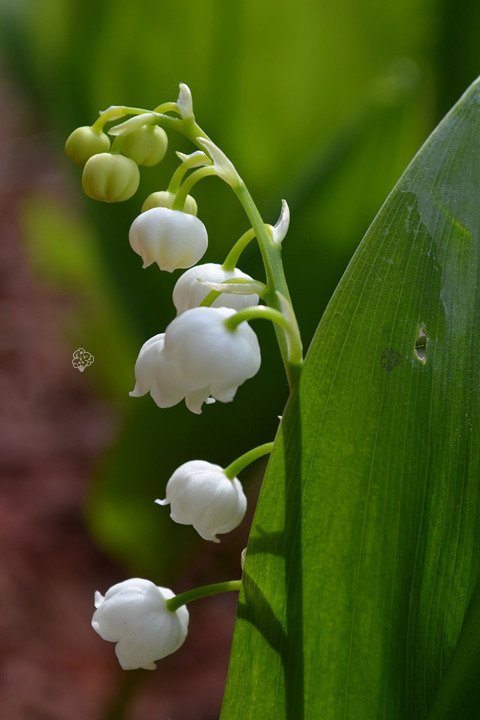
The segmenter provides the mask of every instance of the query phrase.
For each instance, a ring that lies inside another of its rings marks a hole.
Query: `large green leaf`
[[[330,303],[313,341],[298,390],[289,401],[266,476],[250,537],[222,719],[265,717],[269,720],[416,719],[429,717],[458,719],[478,717],[480,694],[480,665],[478,661],[478,598],[475,592],[480,570],[480,296],[478,279],[480,230],[480,84],[477,80],[439,126],[406,171],[366,234]]]

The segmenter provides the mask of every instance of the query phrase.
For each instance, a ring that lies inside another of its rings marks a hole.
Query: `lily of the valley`
[[[204,224],[196,217],[189,213],[164,207],[153,207],[137,217],[132,224],[129,233],[129,239],[131,247],[142,258],[144,269],[156,261],[161,270],[165,270],[171,272],[177,269],[190,268],[202,258],[208,246],[208,236]]]
[[[172,475],[166,486],[166,499],[154,501],[160,505],[171,505],[171,519],[180,524],[192,525],[203,539],[218,542],[217,534],[228,533],[239,525],[246,513],[247,501],[241,483],[237,478],[228,479],[222,467],[202,460],[194,460],[181,465]]]
[[[96,608],[92,620],[92,627],[105,640],[116,643],[115,651],[120,664],[124,670],[143,669],[154,670],[156,661],[176,651],[185,641],[188,629],[189,614],[187,608],[183,605],[173,612],[167,608],[166,601],[176,596],[170,589],[158,586],[147,580],[139,578],[132,578],[112,586],[104,596],[96,591],[94,603]]]
[[[225,270],[220,264],[206,263],[191,268],[181,275],[176,284],[173,291],[173,300],[178,315],[191,308],[198,307],[210,291],[210,288],[201,283],[207,282],[214,283],[224,283],[228,280],[249,280],[253,282],[251,277],[237,268],[230,270]],[[223,292],[212,302],[211,307],[228,307],[237,310],[257,305],[260,297],[256,294],[245,294],[245,295]]]
[[[239,386],[258,372],[261,362],[260,349],[256,335],[247,322],[242,322],[232,330],[226,327],[225,320],[236,313],[232,308],[197,307],[186,311],[172,321],[167,327],[165,332],[150,339],[142,346],[135,367],[136,385],[130,396],[142,396],[149,392],[159,407],[170,407],[185,399],[188,409],[197,414],[201,413],[203,402],[211,402],[215,399],[224,402],[232,401]]]

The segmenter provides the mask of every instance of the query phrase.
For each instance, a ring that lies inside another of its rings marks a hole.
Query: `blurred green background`
[[[231,158],[246,181],[266,221],[275,222],[282,197],[287,199],[293,216],[284,249],[286,272],[306,346],[352,253],[390,189],[426,136],[479,70],[480,13],[473,1],[431,0],[321,0],[256,0],[187,2],[138,0],[134,3],[88,0],[2,0],[0,7],[2,65],[32,114],[32,132],[43,134],[65,177],[65,197],[36,191],[23,200],[22,225],[30,263],[51,284],[77,297],[80,302],[68,329],[68,344],[85,347],[95,355],[95,369],[87,372],[95,392],[113,407],[121,420],[118,436],[98,464],[86,513],[95,541],[128,572],[172,583],[202,548],[191,529],[173,525],[151,500],[163,495],[165,482],[177,464],[198,457],[224,464],[253,445],[271,439],[288,392],[271,328],[258,326],[264,360],[260,374],[240,389],[233,405],[214,404],[195,417],[182,406],[161,412],[149,398],[129,399],[134,365],[140,345],[173,319],[171,292],[176,277],[152,267],[144,271],[128,243],[128,229],[149,192],[165,188],[176,162],[173,149],[190,150],[182,138],[171,135],[168,157],[159,167],[143,169],[140,190],[130,202],[104,206],[81,195],[80,172],[63,157],[63,141],[76,126],[92,123],[98,111],[113,103],[151,107],[177,97],[178,82],[186,82],[192,90],[197,120]],[[247,224],[231,193],[211,178],[196,187],[199,215],[209,229],[210,245],[204,261],[220,261]],[[244,255],[242,269],[261,278],[263,272],[254,248]]]
[[[1,7],[2,60],[35,113],[36,131],[45,132],[64,169],[71,196],[81,195],[80,173],[62,158],[62,146],[71,129],[93,121],[98,111],[113,103],[149,107],[176,98],[178,81],[188,82],[193,92],[197,120],[237,164],[267,221],[276,221],[282,197],[288,200],[292,214],[291,230],[285,244],[284,261],[305,343],[309,341],[331,293],[368,224],[416,149],[452,102],[478,72],[479,16],[472,1],[460,5],[444,0],[405,0],[401,2],[334,0],[315,1],[215,0],[188,3],[139,1],[127,4],[94,1],[48,0],[41,3],[3,0]],[[171,137],[168,161],[144,172],[140,191],[130,202],[107,206],[85,199],[70,206],[47,194],[30,196],[25,203],[23,224],[32,264],[54,283],[82,296],[84,305],[71,328],[71,343],[86,346],[96,357],[95,389],[117,407],[124,421],[117,443],[103,460],[96,477],[89,511],[93,532],[106,549],[137,572],[170,576],[166,534],[189,540],[191,534],[162,521],[151,504],[178,463],[197,456],[223,463],[255,443],[272,437],[287,391],[270,329],[259,328],[264,358],[261,374],[240,390],[234,406],[215,405],[196,418],[180,407],[161,413],[149,398],[129,400],[135,359],[142,341],[163,329],[173,316],[170,295],[175,278],[152,267],[143,272],[127,241],[128,229],[148,192],[165,188],[176,161],[172,149],[189,149],[182,138]],[[211,242],[205,261],[219,261],[247,224],[228,189],[209,179],[197,187],[199,215],[207,226]],[[254,250],[245,255],[243,269],[260,277],[262,271]]]

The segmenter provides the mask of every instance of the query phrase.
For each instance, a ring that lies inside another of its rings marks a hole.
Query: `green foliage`
[[[404,174],[366,234],[329,305],[310,348],[299,387],[288,404],[262,488],[249,543],[222,719],[241,718],[402,719],[475,718],[480,712],[478,631],[479,621],[478,583],[480,570],[480,456],[478,407],[480,400],[479,265],[480,243],[480,80],[473,85],[435,131]]]
[[[475,449],[477,373],[473,285],[477,265],[471,256],[478,238],[463,234],[479,197],[474,154],[454,153],[454,143],[468,135],[465,109],[448,120],[458,128],[428,167],[425,160],[443,138],[437,134],[406,177],[420,199],[393,194],[359,251],[323,321],[309,359],[300,392],[287,411],[252,533],[224,716],[264,713],[265,718],[329,717],[452,720],[480,717],[478,693],[480,602],[476,585]],[[335,0],[277,0],[206,1],[201,4],[143,0],[133,3],[57,0],[41,3],[7,0],[0,7],[1,58],[35,115],[34,131],[46,131],[61,159],[65,140],[74,127],[95,121],[97,111],[115,102],[150,106],[175,97],[179,80],[192,86],[198,120],[236,163],[269,222],[277,219],[280,197],[287,197],[293,215],[284,251],[288,279],[306,345],[356,245],[385,194],[442,111],[477,72],[479,13],[474,0],[406,0],[402,2]],[[96,541],[133,572],[170,584],[195,551],[195,532],[175,525],[153,503],[176,465],[198,456],[221,464],[273,434],[287,391],[271,331],[260,328],[264,364],[258,377],[239,391],[234,407],[210,407],[197,419],[180,407],[161,413],[149,399],[128,399],[138,347],[172,318],[171,275],[143,270],[128,245],[127,231],[148,193],[165,188],[175,163],[171,148],[191,150],[170,136],[170,150],[161,167],[143,171],[140,192],[134,199],[114,208],[85,200],[82,219],[60,199],[36,194],[24,204],[23,223],[30,261],[52,284],[75,299],[68,332],[72,347],[84,345],[96,355],[87,380],[123,414],[118,438],[100,463],[92,489],[89,517]],[[219,260],[247,225],[226,189],[207,181],[195,195],[211,240],[206,262]],[[425,366],[413,354],[413,346],[422,323],[428,335]],[[403,361],[389,372],[380,366],[380,352],[391,345]],[[241,269],[260,276],[259,259],[249,252]],[[416,187],[429,179],[437,205]],[[73,176],[71,195],[79,197],[81,172]],[[371,260],[372,243],[383,242],[383,252]],[[303,433],[302,455],[290,452]],[[296,404],[301,404],[301,424],[294,423]],[[296,511],[283,516],[280,500]],[[420,254],[429,243],[434,238],[430,256]],[[303,628],[298,613],[306,606]],[[307,524],[301,533],[300,510]]]
[[[277,220],[281,197],[287,198],[292,211],[292,226],[284,248],[285,266],[306,346],[325,305],[372,215],[429,127],[437,87],[432,86],[434,32],[429,13],[439,14],[436,0],[407,0],[400,4],[369,0],[360,7],[351,0],[302,0],[293,7],[290,1],[246,0],[235,3],[216,0],[180,5],[173,0],[131,2],[51,0],[48,4],[11,0],[0,7],[2,58],[35,111],[35,127],[47,131],[61,159],[65,140],[75,127],[93,122],[99,110],[115,102],[150,107],[176,96],[179,81],[186,81],[193,90],[196,113],[202,125],[233,159],[269,222]],[[184,410],[158,411],[149,401],[129,400],[137,351],[144,340],[163,329],[173,316],[171,301],[172,277],[153,268],[143,271],[128,244],[127,231],[148,193],[165,188],[176,161],[171,149],[192,150],[171,136],[167,157],[158,168],[142,169],[140,192],[131,200],[113,208],[85,199],[84,242],[75,244],[75,257],[67,260],[70,222],[76,228],[77,216],[57,200],[30,203],[26,223],[30,252],[41,259],[45,271],[60,288],[72,283],[83,300],[71,331],[77,345],[91,345],[96,369],[87,376],[102,394],[128,407],[116,447],[109,451],[97,472],[89,512],[97,541],[136,571],[159,575],[169,566],[166,524],[174,543],[185,531],[164,522],[148,503],[161,493],[174,465],[197,455],[215,462],[227,462],[250,445],[270,439],[287,393],[271,330],[259,328],[263,355],[262,375],[240,390],[234,408],[208,408],[200,418],[190,418]],[[208,179],[198,191],[199,215],[209,229],[210,245],[206,261],[218,261],[247,225],[228,190]],[[261,277],[259,257],[247,252],[242,270]],[[79,198],[81,172],[72,168],[72,195]],[[94,289],[77,281],[91,265]],[[136,465],[122,461],[126,452]]]

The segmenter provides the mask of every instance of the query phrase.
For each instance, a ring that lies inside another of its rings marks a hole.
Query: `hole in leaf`
[[[428,338],[425,327],[422,323],[418,329],[417,337],[415,341],[414,352],[416,359],[423,363],[425,363],[427,359],[427,346]]]

